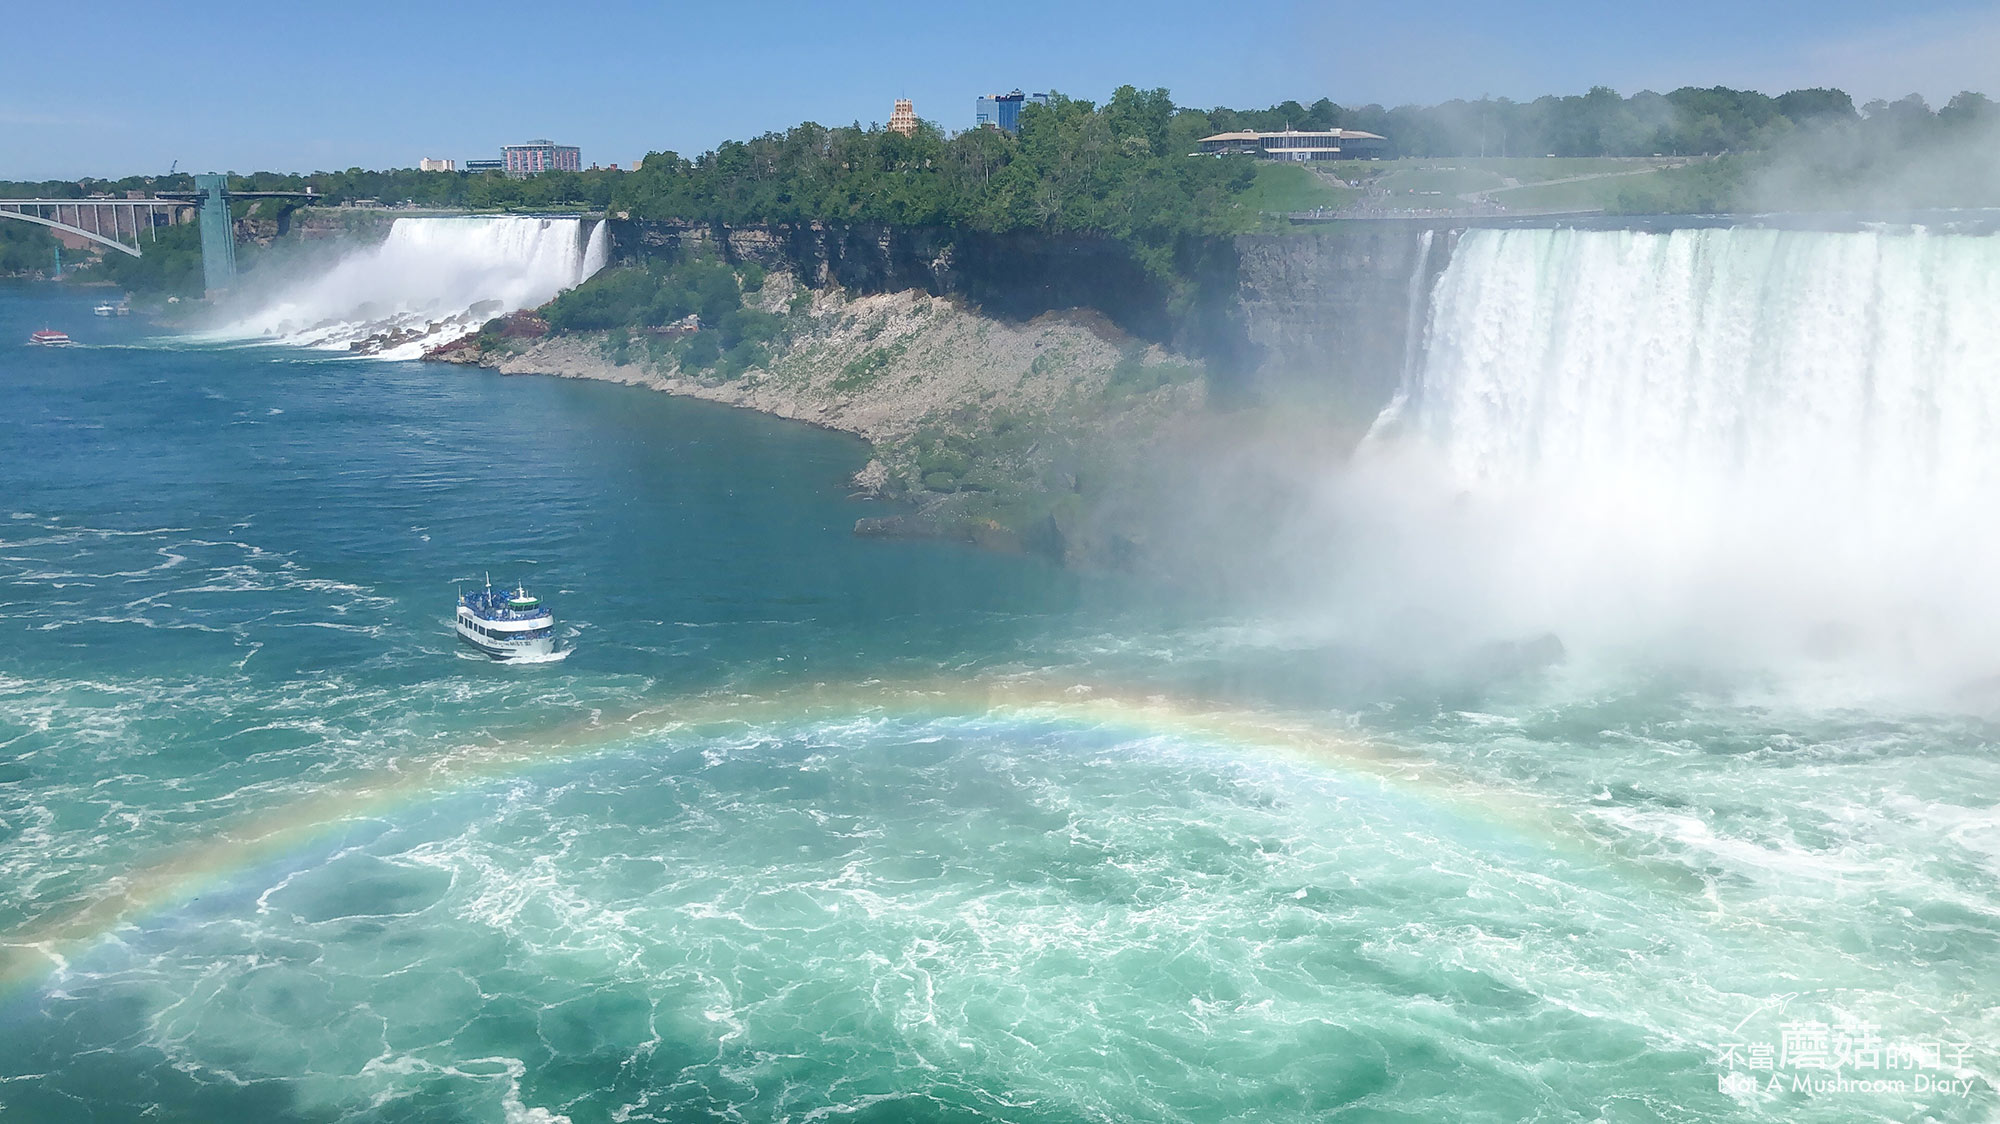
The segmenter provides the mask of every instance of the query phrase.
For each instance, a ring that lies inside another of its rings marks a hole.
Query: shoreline
[[[1115,561],[1129,551],[1095,514],[1150,446],[1208,409],[1203,366],[1127,335],[1087,309],[1049,312],[1025,321],[1004,320],[920,290],[854,295],[838,289],[806,290],[790,275],[771,274],[759,299],[768,309],[790,308],[788,336],[763,365],[731,378],[685,371],[645,333],[612,331],[511,339],[485,353],[474,343],[448,345],[424,356],[427,361],[480,367],[505,375],[539,375],[622,384],[751,411],[861,438],[869,447],[866,463],[849,479],[861,495],[908,505],[903,513],[857,520],[855,534],[963,541],[994,549],[1040,553],[1067,564]]]
[[[484,358],[477,362],[461,362],[456,365],[473,366],[507,376],[540,376],[612,383],[749,410],[861,438],[873,445],[891,435],[876,427],[869,427],[829,414],[828,408],[803,409],[792,399],[777,394],[761,395],[745,388],[742,381],[705,383],[701,379],[657,374],[638,362],[621,365],[603,357],[593,343],[582,337],[555,337],[537,342],[523,353]],[[422,361],[452,363],[450,359],[427,359]]]

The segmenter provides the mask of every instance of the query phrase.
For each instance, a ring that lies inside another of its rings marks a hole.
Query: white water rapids
[[[2000,475],[2000,238],[1921,233],[1827,233],[1738,228],[1655,232],[1559,230],[1470,231],[1434,290],[1423,362],[1395,408],[1396,438],[1372,438],[1362,458],[1369,560],[1347,578],[1375,598],[1391,592],[1447,619],[1479,620],[1497,637],[1553,631],[1569,645],[1755,664],[1848,662],[1894,665],[1919,681],[1964,683],[2000,674],[2000,534],[1990,503]]]
[[[359,344],[365,352],[381,358],[408,359],[474,329],[491,317],[541,305],[603,267],[608,249],[605,223],[595,223],[585,236],[584,219],[510,216],[474,217],[398,218],[382,243],[348,253],[328,268],[296,281],[251,294],[252,301],[212,336],[347,351]]]

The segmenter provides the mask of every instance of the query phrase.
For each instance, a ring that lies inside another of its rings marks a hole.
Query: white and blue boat
[[[459,594],[455,626],[460,637],[498,661],[538,661],[556,659],[568,653],[558,653],[555,645],[553,612],[548,605],[519,586],[512,592],[493,590],[490,579],[484,589]]]

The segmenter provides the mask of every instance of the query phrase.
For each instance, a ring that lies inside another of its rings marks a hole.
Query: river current
[[[18,1121],[1045,1121],[1991,1119],[2000,1024],[2000,779],[1991,723],[1948,706],[1866,701],[1668,662],[1521,659],[1504,645],[1438,672],[1370,659],[1331,627],[949,544],[855,539],[849,480],[865,450],[847,437],[632,388],[257,347],[173,343],[141,320],[92,320],[87,296],[0,290],[0,341],[55,323],[85,346],[3,350],[0,385],[0,1120]],[[501,667],[458,646],[449,625],[454,587],[490,576],[546,595],[575,654],[558,665]]]

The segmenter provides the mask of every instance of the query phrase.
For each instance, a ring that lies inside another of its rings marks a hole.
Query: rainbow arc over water
[[[726,693],[703,695],[555,728],[534,739],[462,746],[447,752],[400,760],[329,785],[309,796],[240,817],[0,936],[0,994],[30,986],[65,968],[71,959],[117,929],[170,909],[242,873],[282,859],[359,820],[392,816],[399,810],[533,771],[616,751],[644,738],[718,736],[747,727],[783,730],[865,718],[902,722],[960,720],[985,726],[1054,725],[1114,731],[1133,740],[1169,736],[1236,754],[1282,754],[1378,783],[1463,816],[1581,849],[1590,843],[1585,831],[1519,794],[1471,780],[1416,754],[1353,737],[1293,716],[1093,685],[1016,679],[979,682],[872,682],[843,687],[816,685],[761,695]]]

